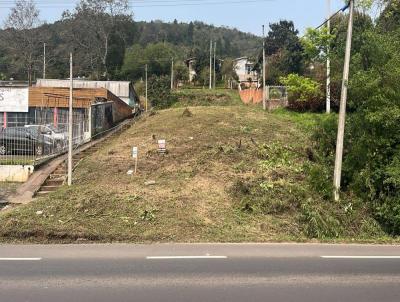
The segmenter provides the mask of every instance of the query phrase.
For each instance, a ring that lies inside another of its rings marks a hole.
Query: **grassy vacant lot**
[[[390,241],[360,203],[345,200],[338,204],[324,198],[310,180],[314,164],[309,134],[310,130],[323,115],[308,115],[290,114],[284,111],[268,114],[256,107],[241,105],[236,94],[219,92],[220,96],[213,96],[208,92],[204,94],[205,98],[201,101],[201,91],[193,92],[185,91],[180,93],[182,97],[176,108],[160,111],[155,114],[143,116],[131,129],[109,141],[103,148],[83,161],[76,171],[73,188],[65,187],[51,195],[8,213],[0,214],[0,240],[5,241],[57,242],[84,242],[88,241],[109,242],[223,242],[305,241],[315,237],[321,240],[368,241],[380,239]],[[132,146],[139,146],[139,170],[137,175],[127,175],[127,171],[133,168],[131,153]],[[166,139],[168,152],[165,156],[157,154],[157,139]],[[191,99],[196,106],[190,107],[188,113],[182,106],[189,105]],[[145,184],[154,180],[154,186]],[[211,106],[214,101],[221,106]]]

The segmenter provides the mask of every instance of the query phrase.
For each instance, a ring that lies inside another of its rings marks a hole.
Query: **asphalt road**
[[[400,246],[388,246],[267,244],[171,245],[116,245],[16,246],[0,245],[0,302],[36,301],[40,302],[55,301],[108,301],[164,301],[202,301],[230,301],[264,301],[324,301],[379,301],[400,301]]]

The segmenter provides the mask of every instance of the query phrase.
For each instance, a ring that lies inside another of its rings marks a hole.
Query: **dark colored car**
[[[42,135],[36,130],[22,127],[14,127],[0,130],[0,155],[6,155],[10,154],[17,155],[32,155],[41,156],[48,152],[52,145],[51,142]]]

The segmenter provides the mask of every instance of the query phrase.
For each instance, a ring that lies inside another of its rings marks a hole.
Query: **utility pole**
[[[174,59],[172,58],[171,74],[171,90],[175,89],[174,88]]]
[[[216,86],[216,52],[217,42],[215,42],[214,45],[214,59],[213,66],[214,64],[213,68],[214,70],[213,77],[214,77],[213,82],[213,87],[215,90]]]
[[[148,66],[146,63],[145,68],[145,110],[147,113],[148,109]]]
[[[73,162],[72,158],[73,146],[73,56],[71,52],[70,55],[70,85],[69,106],[69,112],[68,135],[69,139],[68,158],[68,186],[72,186],[72,166]]]
[[[351,54],[351,49],[353,28],[354,6],[355,6],[354,1],[356,0],[350,0],[350,6],[348,27],[346,45],[345,58],[343,76],[341,97],[340,104],[339,120],[337,137],[336,154],[335,162],[334,179],[334,197],[337,202],[340,198],[341,179],[343,155],[344,139],[345,122],[347,101],[348,85],[350,64]]]
[[[267,109],[266,96],[266,61],[265,44],[265,27],[263,24],[262,28],[263,40],[263,109],[265,110]]]
[[[330,114],[331,110],[331,86],[330,88],[331,82],[331,71],[330,50],[330,46],[328,43],[327,48],[327,70],[326,91],[326,113]],[[329,36],[331,32],[331,24],[330,20],[331,16],[331,0],[327,0],[328,13],[327,18],[327,30]]]
[[[43,54],[43,79],[46,79],[46,43],[44,43]]]
[[[209,81],[209,88],[211,91],[212,87],[212,53],[213,43],[211,39],[210,44],[210,60]]]

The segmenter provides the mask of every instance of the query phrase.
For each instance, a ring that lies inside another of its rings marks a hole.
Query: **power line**
[[[349,4],[347,4],[342,8],[340,9],[336,12],[329,18],[322,23],[322,24],[315,28],[317,30],[324,26],[341,12],[342,12],[346,11],[349,7]]]
[[[253,3],[273,2],[277,0],[247,0],[249,1],[233,0],[229,1],[225,0],[218,0],[220,1],[212,0],[181,0],[151,1],[140,1],[137,0],[133,1],[129,1],[129,6],[132,8],[141,8],[164,7],[169,7],[192,6],[206,6],[230,4],[233,5],[247,5]],[[71,3],[67,4],[64,2],[57,3],[44,1],[36,1],[36,6],[40,8],[47,8],[68,7],[72,7],[76,5],[75,3]],[[0,1],[0,8],[14,8],[15,2],[6,0],[8,1]]]

